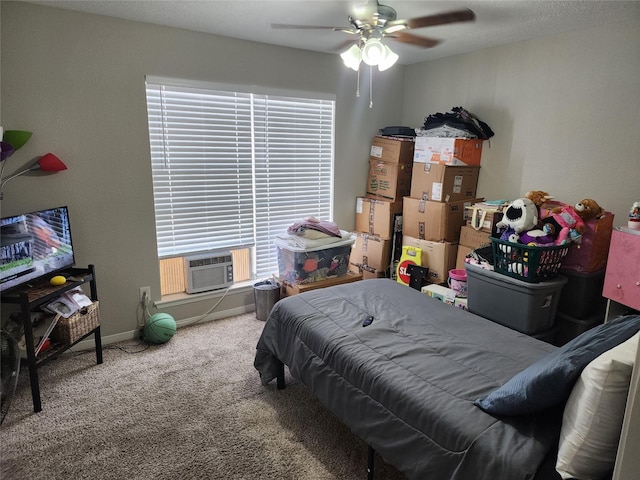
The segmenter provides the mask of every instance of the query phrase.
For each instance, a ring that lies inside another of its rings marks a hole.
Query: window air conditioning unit
[[[228,251],[212,251],[205,253],[184,257],[185,274],[186,284],[186,292],[190,294],[230,287],[233,283],[233,262],[231,253]]]

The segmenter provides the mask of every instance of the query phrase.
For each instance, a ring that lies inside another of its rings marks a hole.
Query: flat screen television
[[[53,276],[57,272],[74,265],[75,261],[71,237],[68,208],[65,206],[2,218],[0,224],[1,261],[0,270],[0,291],[4,292],[33,282],[43,277]]]

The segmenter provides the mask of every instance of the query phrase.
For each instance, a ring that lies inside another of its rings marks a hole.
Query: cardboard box
[[[350,264],[362,267],[366,267],[367,270],[373,270],[385,272],[389,268],[391,259],[391,246],[392,240],[389,238],[382,238],[378,236],[360,232],[354,232],[355,238],[350,257]]]
[[[479,139],[469,139],[438,137],[416,137],[415,144],[413,161],[421,163],[433,163],[446,165],[479,166],[481,162],[482,146],[483,140]]]
[[[435,284],[425,285],[427,286],[422,287],[421,292],[437,300],[441,301],[450,305],[454,305],[455,299],[455,292],[450,288]]]
[[[360,274],[349,271],[344,275],[340,277],[336,277],[305,284],[293,284],[280,277],[281,289],[281,296],[285,297],[316,289],[342,284],[349,283],[360,280],[363,278]]]
[[[361,276],[363,280],[371,279],[376,278],[386,278],[386,271],[382,271],[374,269],[367,267],[363,267],[350,263],[349,269],[350,272]]]
[[[462,200],[471,200],[476,198],[476,193],[480,166],[449,166],[430,163],[414,163],[413,167],[410,193],[411,197],[440,202],[450,202]]]
[[[396,217],[401,217],[402,213],[402,201],[392,202],[388,200],[375,199],[364,197],[358,197],[356,204],[356,212],[355,227],[356,231],[379,236],[383,238],[392,238],[396,223]]]
[[[405,196],[409,195],[411,188],[411,174],[413,164],[406,164],[390,163],[377,160],[369,160],[369,171],[366,190],[367,196],[374,198],[381,198],[393,201],[400,200]]]
[[[457,250],[458,245],[446,242],[436,242],[425,240],[421,240],[407,235],[403,235],[403,245],[416,247],[422,249],[422,257],[421,266],[429,267],[429,281],[432,283],[443,283],[447,282],[449,271],[455,267]]]
[[[372,141],[370,153],[370,159],[383,161],[390,163],[412,163],[414,155],[414,147],[415,143],[413,138],[405,138],[375,136]]]
[[[455,269],[465,269],[465,260],[466,256],[474,250],[474,248],[462,244],[458,244],[458,247],[456,259],[456,264]]]
[[[465,225],[467,211],[465,207],[478,201],[476,199],[469,201],[458,201],[446,203],[437,202],[410,197],[404,197],[403,202],[403,235],[408,235],[419,239],[435,241],[446,241],[458,244],[461,227]]]
[[[489,233],[481,230],[477,231],[473,228],[465,225],[460,228],[459,244],[474,249],[485,245],[490,244]]]

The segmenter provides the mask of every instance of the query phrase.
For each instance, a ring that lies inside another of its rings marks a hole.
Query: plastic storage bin
[[[603,309],[593,313],[585,319],[580,319],[558,312],[556,318],[556,322],[558,330],[556,336],[555,343],[557,346],[561,346],[590,329],[604,322],[605,313]]]
[[[350,237],[325,246],[306,249],[293,247],[278,239],[275,240],[277,251],[280,280],[296,284],[303,284],[345,275],[348,270],[350,254],[354,238]]]
[[[567,254],[571,245],[548,246],[533,246],[509,242],[490,237],[493,252],[494,268],[496,272],[530,283],[535,283],[556,278],[562,265],[562,261]]]
[[[568,279],[563,276],[559,276],[553,280],[535,283],[530,283],[515,279],[494,271],[487,270],[472,264],[467,264],[468,300],[468,308],[471,312],[526,334],[533,334],[543,332],[553,327],[561,291]]]
[[[566,276],[568,280],[562,291],[558,306],[558,311],[568,315],[577,319],[583,319],[605,308],[606,300],[602,295],[605,275],[605,269],[589,273],[582,273],[564,268],[560,270],[561,275]]]

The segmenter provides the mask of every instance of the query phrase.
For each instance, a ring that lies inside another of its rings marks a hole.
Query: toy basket
[[[99,302],[95,301],[93,304],[83,308],[68,318],[60,318],[51,335],[52,340],[57,343],[72,343],[89,333],[100,325],[99,310]]]
[[[556,278],[563,261],[569,250],[570,244],[555,246],[533,246],[509,242],[490,237],[493,252],[494,270],[499,273],[530,283],[536,283]]]

